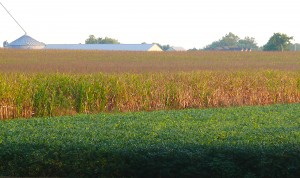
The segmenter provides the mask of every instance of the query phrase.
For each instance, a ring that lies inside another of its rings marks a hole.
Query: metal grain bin
[[[26,35],[24,35],[12,42],[7,45],[8,48],[21,49],[43,49],[45,48],[45,44],[40,42],[25,34]]]

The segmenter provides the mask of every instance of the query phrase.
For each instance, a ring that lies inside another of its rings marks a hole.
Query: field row
[[[21,117],[34,117],[47,116],[70,115],[81,113],[116,112],[141,111],[166,110],[174,109],[197,108],[224,107],[250,105],[266,105],[278,103],[300,103],[300,72],[294,72],[272,71],[248,72],[206,72],[201,72],[158,73],[148,74],[91,74],[87,75],[79,74],[0,74],[0,119],[5,119]]]
[[[199,52],[120,52],[98,51],[79,51],[57,50],[14,50],[0,49],[0,71],[4,72],[31,73],[54,73],[58,72],[63,73],[84,73],[86,74],[104,72],[102,73],[130,73],[165,72],[193,71],[206,70],[220,71],[255,70],[273,70],[296,71],[300,69],[300,52],[255,52],[248,53],[238,52],[207,52],[203,51]]]
[[[243,107],[224,109],[216,109],[149,112],[118,114],[81,115],[72,117],[41,118],[28,120],[22,119],[0,121],[0,176],[57,177],[292,177],[300,177],[300,104],[291,104],[260,107]]]

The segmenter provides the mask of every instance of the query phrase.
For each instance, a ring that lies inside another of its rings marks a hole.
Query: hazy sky
[[[242,38],[246,36],[254,37],[259,45],[264,45],[275,32],[285,33],[290,36],[294,36],[296,43],[300,41],[300,0],[253,0],[249,1],[231,0],[173,0],[171,1],[153,0],[63,0],[0,0],[10,12],[19,22],[27,32],[27,34],[38,40],[47,44],[59,43],[83,43],[91,33],[98,37],[104,37],[106,36],[118,39],[122,43],[127,43],[132,44],[145,42],[149,43],[156,42],[163,44],[169,44],[175,46],[182,46],[188,49],[194,47],[201,48],[220,38],[229,32],[232,32]],[[11,42],[24,34],[24,33],[0,5],[0,47],[5,39]]]

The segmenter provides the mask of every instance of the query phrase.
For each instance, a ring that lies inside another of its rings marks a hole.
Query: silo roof
[[[25,35],[22,36],[14,41],[8,44],[10,45],[7,46],[45,46],[45,44],[40,42],[25,34]]]

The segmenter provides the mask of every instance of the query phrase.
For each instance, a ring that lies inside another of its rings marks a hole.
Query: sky
[[[73,44],[84,43],[87,38],[91,35],[98,37],[109,37],[117,39],[122,43],[127,44],[138,44],[143,42],[150,43],[156,42],[164,45],[168,44],[172,46],[181,46],[187,49],[194,48],[202,48],[219,39],[230,32],[235,34],[242,38],[247,36],[255,38],[259,46],[266,44],[271,36],[275,33],[280,32],[294,37],[295,41],[291,42],[300,42],[300,0],[253,0],[249,1],[231,0],[174,0],[170,1],[154,0],[63,0],[0,0],[0,1],[21,25],[31,37],[46,44]],[[11,42],[25,34],[22,30],[0,5],[0,46],[2,46],[2,42],[6,40]]]

